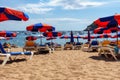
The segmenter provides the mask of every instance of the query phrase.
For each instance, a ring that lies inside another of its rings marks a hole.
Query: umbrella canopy
[[[96,36],[92,36],[88,37],[89,36],[84,36],[83,39],[88,39],[88,38],[92,39],[96,38]]]
[[[115,38],[116,38],[120,37],[120,33],[117,34],[113,36],[110,37]]]
[[[46,37],[55,37],[62,36],[62,33],[60,32],[45,32],[42,34]]]
[[[100,34],[100,36],[99,34],[100,38],[110,38],[112,36],[109,34]]]
[[[8,8],[2,7],[0,7],[0,22],[8,20],[12,20],[21,21],[22,20],[27,21],[29,19],[28,15],[21,11],[16,10]]]
[[[56,39],[56,37],[47,37],[46,40],[51,40]]]
[[[70,39],[70,36],[64,35],[59,38],[61,39]]]
[[[0,36],[3,37],[16,37],[18,35],[14,32],[6,31],[0,31]]]
[[[120,14],[116,14],[116,15],[106,17],[100,18],[94,21],[95,24],[99,27],[104,27],[105,29],[105,27],[109,28],[114,27],[118,27],[119,24],[120,26]]]
[[[111,28],[107,29],[109,28],[98,27],[100,28],[96,28],[94,31],[95,34],[99,34],[108,33],[112,33],[118,31],[120,31],[120,28],[116,27]]]
[[[26,27],[26,30],[28,31],[39,32],[37,31],[42,32],[51,31],[55,31],[55,28],[50,25],[41,23],[36,23],[38,24],[34,24]]]
[[[27,36],[26,39],[27,40],[31,41],[36,40],[37,40],[37,37],[33,36]]]

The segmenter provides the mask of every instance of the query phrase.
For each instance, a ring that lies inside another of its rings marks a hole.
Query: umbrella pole
[[[117,38],[117,47],[118,45],[118,31],[116,32]]]
[[[41,36],[42,34],[40,32],[40,45],[42,45],[42,37]]]

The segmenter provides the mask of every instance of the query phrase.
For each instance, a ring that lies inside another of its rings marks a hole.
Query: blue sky
[[[100,17],[110,16],[115,14],[116,13],[120,14],[120,5],[119,7],[120,1],[118,0],[1,0],[0,2],[0,6],[5,7],[13,8],[14,9],[23,11],[29,15],[29,20],[24,22],[25,21],[8,21],[0,22],[0,30],[26,30],[26,26],[37,23],[45,23],[51,25],[55,27],[57,31],[65,30],[66,31],[71,30],[75,31],[79,31],[83,30],[95,20],[99,18]]]

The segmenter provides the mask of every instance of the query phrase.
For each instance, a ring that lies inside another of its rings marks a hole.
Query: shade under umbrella
[[[0,23],[1,21],[12,20],[21,21],[22,20],[27,21],[29,19],[28,15],[21,11],[16,10],[4,7],[0,7]]]

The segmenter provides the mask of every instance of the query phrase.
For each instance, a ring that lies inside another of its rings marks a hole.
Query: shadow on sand
[[[116,61],[112,56],[113,55],[107,54],[108,58],[107,59],[103,53],[101,56],[97,55],[99,56],[94,56],[88,57],[93,59],[95,60],[99,60],[110,61],[114,61],[112,62]],[[120,55],[116,56],[118,60],[117,61],[120,61]]]
[[[7,61],[7,64],[11,64],[11,63],[15,62],[19,63],[17,62],[28,61],[25,59],[14,59],[16,60],[11,60]],[[0,64],[2,64],[3,60],[0,60]]]

